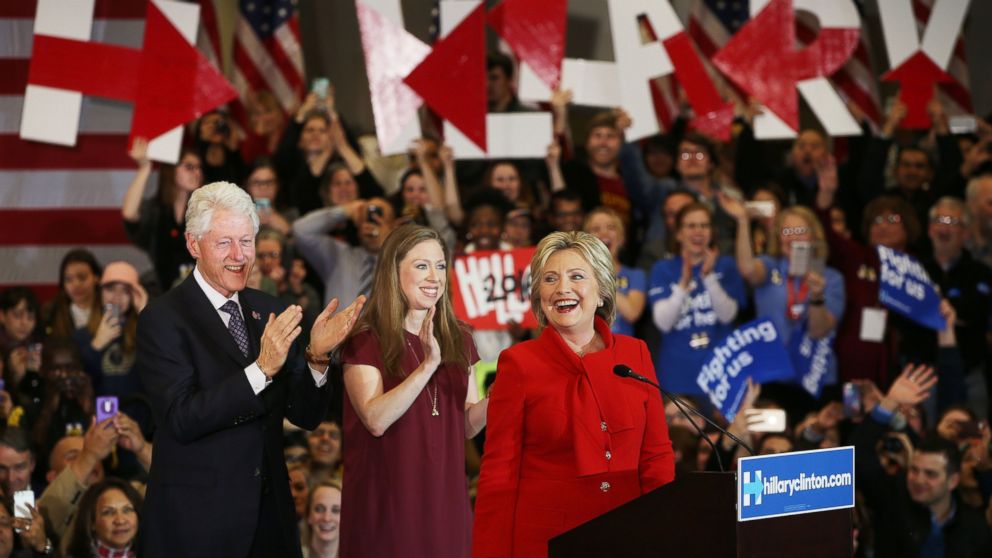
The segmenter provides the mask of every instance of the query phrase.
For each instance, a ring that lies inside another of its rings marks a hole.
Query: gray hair
[[[222,209],[250,217],[253,225],[253,234],[257,234],[259,227],[259,220],[254,203],[247,192],[235,184],[228,182],[214,182],[195,190],[190,197],[187,207],[186,216],[186,233],[190,234],[197,239],[201,239],[209,230],[215,209]]]
[[[966,188],[966,199],[969,205],[975,203],[979,192],[980,184],[984,181],[992,179],[992,174],[986,173],[981,173],[974,176],[968,181]]]
[[[958,198],[953,196],[943,196],[936,201],[930,208],[928,212],[928,217],[931,222],[937,217],[937,213],[940,208],[945,207],[955,209],[961,213],[961,224],[966,227],[970,224],[970,213],[968,208],[964,202]]]
[[[554,253],[564,250],[574,250],[589,263],[598,284],[598,293],[604,304],[596,310],[596,314],[612,325],[616,314],[616,272],[611,254],[603,242],[593,235],[582,231],[573,232],[553,232],[541,240],[531,261],[530,279],[531,283],[531,300],[532,310],[541,330],[546,326],[547,320],[542,308],[540,298],[540,285],[545,265]]]

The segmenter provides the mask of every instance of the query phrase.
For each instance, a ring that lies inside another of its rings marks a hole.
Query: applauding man
[[[301,556],[281,444],[283,418],[307,430],[317,427],[328,406],[327,356],[349,332],[365,301],[363,296],[332,318],[338,302],[334,299],[315,321],[305,352],[295,342],[301,331],[302,309],[295,305],[285,308],[274,298],[245,286],[254,260],[258,218],[249,195],[232,183],[213,183],[192,193],[186,213],[186,243],[197,265],[186,281],[151,303],[139,318],[137,368],[151,403],[158,428],[142,524],[144,556]]]

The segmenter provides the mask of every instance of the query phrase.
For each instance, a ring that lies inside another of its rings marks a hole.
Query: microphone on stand
[[[620,377],[633,379],[650,385],[658,389],[663,396],[673,402],[683,415],[687,417],[689,421],[712,448],[717,459],[721,472],[725,472],[720,453],[713,442],[695,422],[689,414],[688,410],[739,444],[753,456],[755,455],[754,450],[742,440],[701,413],[690,405],[686,404],[681,398],[669,392],[653,381],[635,372],[628,366],[624,364],[617,364],[613,369],[614,374]]]

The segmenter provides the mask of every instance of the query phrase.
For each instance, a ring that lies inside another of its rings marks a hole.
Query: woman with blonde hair
[[[450,256],[440,235],[434,230],[408,223],[389,234],[379,256],[372,287],[373,296],[343,349],[345,397],[343,423],[347,484],[343,493],[341,553],[348,556],[464,557],[469,555],[471,517],[464,468],[465,439],[473,437],[485,426],[487,399],[479,402],[473,365],[478,359],[471,336],[455,318],[448,286]]]
[[[726,212],[737,220],[738,228],[736,256],[738,269],[747,283],[753,288],[757,314],[772,320],[787,347],[795,335],[804,335],[814,341],[833,335],[843,314],[845,303],[844,278],[837,270],[824,266],[827,258],[827,246],[824,228],[814,212],[805,206],[792,206],[781,210],[775,218],[767,254],[755,258],[750,241],[750,218],[741,202],[726,196],[720,196],[720,202]],[[833,361],[831,348],[830,366],[825,379],[826,383],[836,383],[836,365]],[[801,375],[806,371],[796,370]]]
[[[616,304],[617,308],[617,316],[611,327],[611,332],[634,336],[633,324],[642,316],[646,303],[646,277],[643,270],[626,266],[620,263],[619,254],[625,244],[625,232],[622,220],[618,213],[611,208],[603,206],[591,211],[585,218],[583,230],[595,236],[604,243],[611,255],[616,276],[617,286]]]
[[[327,479],[314,486],[310,491],[306,503],[305,520],[302,544],[303,558],[337,558],[339,554],[341,508],[342,500],[342,485],[336,480]]]
[[[539,338],[517,344],[501,354],[491,402],[489,425],[476,501],[473,540],[474,556],[529,557],[546,556],[550,539],[674,479],[674,459],[660,395],[653,387],[615,374],[613,368],[621,363],[648,377],[653,376],[651,358],[644,341],[610,332],[616,309],[616,284],[612,256],[599,239],[585,232],[555,232],[542,239],[531,262],[531,305],[542,331]]]

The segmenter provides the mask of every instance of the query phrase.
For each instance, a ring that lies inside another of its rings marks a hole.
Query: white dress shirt
[[[230,315],[220,309],[225,303],[231,300],[238,304],[239,311],[243,312],[237,291],[229,298],[227,298],[207,283],[197,267],[193,271],[193,277],[210,302],[224,323],[225,327],[229,327]],[[256,395],[265,389],[272,381],[261,370],[256,361],[244,369],[246,377]],[[307,364],[317,388],[322,386],[327,382],[327,371],[320,372]],[[243,314],[242,320],[247,324]]]

